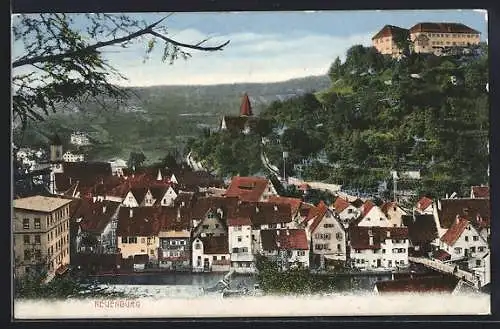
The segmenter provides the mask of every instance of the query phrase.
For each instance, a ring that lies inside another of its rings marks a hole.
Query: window
[[[195,245],[195,249],[199,250],[200,248],[201,250],[201,243],[196,243]]]
[[[35,218],[34,221],[34,228],[36,229],[40,229],[41,227],[41,219],[39,218]]]
[[[217,260],[217,256],[213,256],[213,260]]]
[[[41,244],[41,236],[39,235],[35,235],[35,244]]]
[[[31,255],[30,250],[24,250],[24,260],[29,260],[31,259]]]
[[[133,244],[137,243],[137,237],[129,237],[128,239],[128,243],[135,243]]]
[[[468,236],[464,236],[466,237],[464,238],[467,243],[469,240]]]
[[[305,256],[305,251],[304,250],[300,250],[297,252],[298,256]]]
[[[470,251],[473,253],[477,252],[476,251],[476,249],[474,246],[470,248]]]
[[[35,259],[39,260],[39,258],[40,260],[42,256],[41,254],[41,250],[37,249],[34,254],[35,255]]]
[[[204,229],[208,229],[209,227],[209,225],[202,225],[203,230]]]
[[[225,260],[227,258],[224,256],[225,255],[221,256],[221,260]]]
[[[150,251],[151,256],[152,255],[154,255],[154,251],[152,248]]]
[[[146,242],[145,238],[141,238],[141,242],[142,244],[146,243]]]
[[[30,244],[30,235],[24,235],[24,244]]]
[[[276,224],[269,224],[269,228],[271,229],[275,229],[277,227]]]
[[[400,265],[404,265],[405,264],[404,260],[400,260]]]
[[[353,209],[349,208],[348,210],[348,214],[351,214],[353,211]]]
[[[384,249],[382,249],[382,253],[385,254],[386,252],[386,250]]]
[[[478,251],[481,252],[483,252],[485,248],[481,246],[479,248],[478,246]]]
[[[219,224],[215,224],[215,228],[219,228]]]
[[[481,266],[481,260],[476,260],[476,266]]]
[[[127,237],[122,237],[121,240],[122,243],[125,244],[128,242],[127,239]]]
[[[337,244],[337,250],[339,250],[340,252],[341,248],[341,244]]]
[[[343,237],[342,233],[341,232],[337,232],[336,234],[336,238],[338,241],[342,241]]]
[[[237,239],[238,242],[241,242],[242,241],[242,237],[240,236],[238,236]]]
[[[235,226],[235,231],[241,231],[242,230],[242,226]]]
[[[324,228],[333,228],[334,226],[334,224],[329,223],[325,223],[327,224],[324,224]]]
[[[456,254],[460,254],[462,250],[463,249],[459,247],[455,247],[457,248],[454,248],[454,250]]]
[[[46,225],[48,228],[49,224],[49,217],[47,217],[46,220]]]
[[[24,218],[23,221],[23,229],[29,229],[29,218]]]
[[[479,237],[477,236],[473,236],[473,241],[478,241],[479,239]]]
[[[247,247],[243,247],[242,250],[242,252],[246,253],[247,251],[248,253],[248,248]]]
[[[381,221],[385,220],[381,217],[380,220]]]
[[[145,250],[143,249],[141,249],[141,253],[145,253]]]

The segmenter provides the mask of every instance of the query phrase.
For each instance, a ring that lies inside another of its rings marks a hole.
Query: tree
[[[338,80],[342,74],[342,64],[340,58],[337,56],[335,60],[330,67],[328,73],[328,75],[332,83]]]
[[[12,63],[13,71],[13,107],[14,121],[21,123],[24,129],[29,120],[41,120],[51,112],[56,112],[61,104],[93,100],[104,106],[111,100],[123,105],[130,95],[130,92],[113,84],[113,79],[127,79],[103,58],[103,50],[115,47],[127,48],[133,43],[147,37],[146,59],[159,41],[163,43],[162,61],[172,63],[179,58],[188,59],[191,55],[190,50],[207,51],[217,51],[223,49],[230,41],[213,46],[204,46],[208,38],[194,44],[182,43],[169,37],[165,27],[160,25],[166,17],[150,24],[127,15],[101,14],[87,14],[79,15],[60,13],[21,15],[14,20],[12,30],[15,50],[21,50],[23,54],[15,55]]]
[[[146,159],[146,158],[143,152],[131,152],[130,155],[129,159],[127,164],[129,168],[137,168],[141,166],[143,166],[142,165]]]

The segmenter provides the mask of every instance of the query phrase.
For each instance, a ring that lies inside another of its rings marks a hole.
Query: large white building
[[[84,132],[79,132],[79,131],[71,134],[70,139],[70,143],[77,146],[83,146],[90,145],[90,141],[88,137]]]
[[[255,264],[255,258],[254,254],[256,251],[254,247],[252,231],[252,224],[249,217],[228,218],[228,237],[231,265],[231,269],[238,273],[253,273],[256,271]]]
[[[84,157],[85,158],[83,154],[75,154],[69,151],[66,151],[63,155],[63,160],[66,162],[80,162],[84,161]]]

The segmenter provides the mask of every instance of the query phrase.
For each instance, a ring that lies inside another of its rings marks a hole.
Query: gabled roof
[[[152,195],[155,200],[155,204],[158,205],[160,205],[161,200],[165,195],[166,191],[167,193],[168,187],[166,186],[151,186],[149,189]]]
[[[428,207],[432,205],[433,201],[433,200],[429,198],[424,196],[417,202],[417,204],[416,208],[421,211],[423,211],[427,209]]]
[[[227,236],[210,236],[208,237],[199,237],[203,244],[203,248],[204,254],[228,254],[229,252],[228,240]]]
[[[474,198],[489,198],[489,186],[472,186],[471,189],[471,197]]]
[[[423,22],[416,24],[409,29],[410,33],[425,32],[451,33],[459,33],[476,34],[480,34],[480,32],[460,23],[456,23],[438,22],[440,23],[432,22]]]
[[[351,242],[351,248],[356,249],[378,249],[381,247],[381,243],[387,239],[408,239],[408,228],[402,227],[369,227],[349,226],[349,235]],[[374,243],[370,244],[370,231],[373,237],[373,242]],[[386,232],[390,232],[390,236],[388,237]]]
[[[470,222],[466,219],[457,217],[458,220],[453,224],[452,225],[441,238],[441,241],[445,243],[450,246],[453,246],[458,239],[462,234],[467,227],[469,223]]]
[[[131,194],[132,193],[138,204],[140,204],[143,202],[146,195],[148,191],[148,188],[146,187],[134,187],[130,189]]]
[[[242,98],[240,109],[240,116],[253,116],[252,109],[248,94],[246,93],[245,93]]]
[[[333,207],[338,214],[339,214],[349,207],[351,204],[345,199],[339,196],[340,197],[337,197],[333,205]]]
[[[485,221],[489,222],[490,218],[490,199],[481,199],[462,198],[458,199],[440,199],[441,209],[438,209],[438,214],[441,228],[449,228],[455,221],[457,215],[470,221],[473,222],[478,215]]]
[[[361,214],[361,218],[363,218],[376,206],[371,200],[367,200],[363,205],[361,209],[362,210]]]
[[[435,251],[432,256],[434,256],[432,257],[441,261],[446,261],[451,259],[451,255],[447,252],[441,249],[439,249]]]
[[[298,198],[287,197],[277,196],[270,196],[268,199],[269,202],[281,204],[289,204],[291,207],[291,211],[293,216],[295,216],[299,210],[301,206],[302,202],[302,200]]]
[[[236,217],[249,217],[253,225],[259,226],[260,225],[265,225],[283,223],[288,223],[292,221],[292,213],[290,204],[283,204],[268,202],[240,202],[237,207],[236,213],[233,215]]]
[[[158,235],[162,223],[158,217],[158,209],[155,207],[139,207],[135,208],[121,207],[118,215],[117,236],[154,236]],[[129,215],[131,211],[132,216]]]
[[[228,221],[228,226],[251,226],[252,224],[250,217],[229,217],[227,223]]]
[[[409,237],[411,242],[415,245],[425,244],[430,242],[438,238],[438,233],[435,220],[433,215],[426,215],[416,214],[415,218],[411,215],[402,215],[402,221],[404,225],[408,227]]]
[[[241,201],[256,202],[260,200],[266,189],[268,187],[269,181],[267,178],[259,177],[248,177],[234,176],[225,194],[226,196],[231,197],[239,197]]]
[[[224,219],[230,217],[235,216],[239,201],[237,197],[222,197],[210,196],[208,197],[202,197],[196,198],[192,204],[191,203],[192,217],[194,219],[200,219],[204,218],[207,213],[211,208],[216,210],[220,208],[222,210]]]
[[[326,204],[321,200],[317,207],[316,208],[315,217],[310,227],[309,228],[310,232],[314,232],[322,220],[329,210]]]
[[[273,251],[282,249],[287,250],[308,250],[309,246],[306,233],[304,229],[288,229],[284,230],[262,230],[261,235],[262,249],[268,251]]]
[[[388,215],[389,210],[392,208],[397,208],[399,207],[397,203],[397,202],[392,201],[390,202],[385,202],[380,208],[382,212],[386,215]]]
[[[393,36],[397,31],[408,31],[407,29],[392,25],[385,25],[379,32],[372,37],[372,40],[380,38]]]
[[[81,218],[81,221],[79,223],[80,228],[85,232],[96,233],[101,233],[104,229],[110,222],[117,209],[119,206],[119,202],[113,202],[108,200],[100,201],[95,201],[95,202],[91,199],[83,198],[79,206],[74,215],[74,218],[77,219]]]

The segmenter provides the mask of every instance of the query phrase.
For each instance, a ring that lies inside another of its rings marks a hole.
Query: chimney
[[[161,181],[162,179],[161,171],[159,168],[158,170],[157,179],[156,177],[157,181]]]
[[[133,209],[131,206],[129,209],[129,217],[132,218],[133,216]]]
[[[369,245],[372,246],[374,244],[373,237],[371,234],[369,237]]]
[[[106,205],[103,205],[103,214],[106,213]]]
[[[287,228],[286,233],[286,235],[289,236],[290,234],[289,230]]]
[[[274,210],[275,212],[278,211],[278,208],[276,204],[274,207]]]
[[[389,229],[387,231],[387,238],[390,238],[391,237],[391,233]]]
[[[458,215],[457,214],[455,221],[456,224],[458,224],[460,220],[460,216]]]

